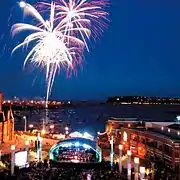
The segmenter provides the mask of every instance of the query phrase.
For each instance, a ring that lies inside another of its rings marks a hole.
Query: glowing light
[[[123,139],[126,143],[127,139],[127,134],[124,130],[123,137]]]
[[[24,1],[20,1],[22,2],[19,2],[19,6],[22,8],[23,8],[27,5],[26,4]]]
[[[139,164],[139,158],[137,157],[134,158],[134,163]]]
[[[123,145],[120,144],[119,147],[120,151],[121,150],[123,149]]]
[[[41,134],[43,135],[47,134],[46,133],[45,129],[42,129]]]
[[[145,172],[148,177],[151,172],[151,170],[147,168],[145,171]]]
[[[74,163],[79,163],[79,160],[78,159],[74,159],[70,161]]]
[[[54,138],[60,139],[64,139],[65,137],[65,135],[61,134],[56,134],[58,135],[54,134],[53,137]]]
[[[67,127],[65,127],[65,131],[68,131],[70,129]]]
[[[74,137],[82,137],[82,134],[79,132],[74,132],[68,135],[73,138]]]
[[[78,143],[77,141],[74,145],[76,146],[74,147],[79,147],[80,145],[79,141]]]
[[[40,133],[38,133],[37,136],[38,140],[41,138]]]
[[[164,129],[163,125],[161,128],[162,132]]]
[[[130,155],[132,154],[130,150],[128,150],[127,153],[128,156],[132,156]]]
[[[54,159],[53,151],[54,152],[56,152],[59,148],[60,147],[64,147],[68,148],[70,146],[75,146],[76,148],[83,147],[85,149],[90,149],[97,153],[97,154],[99,158],[99,162],[100,160],[100,155],[99,151],[94,148],[90,145],[81,143],[78,141],[74,142],[70,142],[72,143],[67,142],[63,142],[59,144],[54,144],[51,148],[49,153],[50,159]]]
[[[83,147],[86,149],[90,149],[91,147],[89,145],[85,144],[83,144]]]
[[[140,173],[144,174],[145,172],[145,167],[140,166]]]
[[[108,133],[106,131],[102,133],[101,132],[97,132],[98,135],[104,135]]]
[[[110,144],[113,145],[114,141],[114,137],[112,136],[111,135]]]
[[[54,125],[50,125],[50,129],[54,129]]]
[[[180,116],[177,116],[176,118],[179,122],[180,120]]]
[[[86,132],[83,134],[83,136],[84,138],[89,139],[93,139],[93,136]]]
[[[11,149],[12,151],[15,150],[15,145],[11,145]]]
[[[22,152],[17,152],[15,155],[15,165],[19,167],[22,167],[26,165],[27,163],[27,151],[20,151]]]
[[[17,49],[27,47],[30,45],[28,44],[35,42],[35,45],[28,54],[24,62],[24,67],[28,61],[33,64],[46,70],[47,91],[46,94],[46,103],[47,103],[53,84],[57,71],[61,68],[74,69],[75,64],[78,64],[81,60],[82,49],[85,47],[83,41],[72,35],[64,32],[65,30],[66,24],[60,24],[56,23],[55,3],[54,5],[53,1],[50,5],[50,17],[48,21],[44,20],[40,13],[32,6],[26,3],[25,9],[25,13],[27,13],[31,15],[38,21],[38,25],[27,24],[23,23],[18,23],[12,26],[12,35],[14,36],[18,33],[24,31],[30,30],[32,33],[25,38],[23,42],[19,44],[13,49],[12,53],[14,53]],[[76,31],[76,29],[72,28],[67,32]],[[79,30],[82,31],[81,27]]]
[[[46,97],[46,108],[47,104],[57,72],[62,69],[66,69],[67,73],[74,71],[76,72],[77,65],[81,64],[82,58],[83,53],[85,48],[89,51],[88,42],[91,36],[95,39],[97,39],[97,36],[101,35],[108,21],[107,17],[108,13],[104,10],[107,5],[107,0],[93,0],[89,1],[85,0],[54,0],[55,2],[47,3],[49,2],[41,2],[36,4],[37,9],[27,3],[23,1],[19,2],[20,7],[24,8],[25,15],[27,14],[32,16],[37,22],[37,25],[30,24],[20,23],[15,24],[12,28],[12,35],[14,36],[18,33],[24,31],[29,31],[32,33],[26,37],[23,42],[18,45],[14,48],[13,52],[20,48],[25,48],[30,47],[29,44],[34,43],[34,45],[28,54],[24,62],[24,66],[29,62],[33,64],[38,67],[40,67],[46,71],[46,80],[47,84]],[[41,12],[47,16],[47,11],[49,11],[49,19],[45,20],[42,15]]]
[[[91,35],[95,38],[96,37],[102,34],[103,30],[106,26],[107,18],[108,13],[104,10],[107,5],[107,0],[93,0],[89,1],[85,0],[62,0],[64,1],[59,0],[55,0],[57,12],[57,20],[59,20],[60,21],[59,26],[66,26],[65,29],[64,34],[69,35],[67,34],[75,33],[71,31],[72,28],[76,29],[75,34],[82,39],[85,45],[87,50],[89,51],[87,40],[89,40]],[[50,5],[49,3],[44,3],[42,2],[38,4],[41,6],[42,10],[43,9]]]
[[[94,140],[94,137],[88,133],[86,132],[83,134],[79,132],[74,132],[68,135],[73,138],[74,136],[74,138],[77,137],[83,138],[87,139]]]
[[[29,145],[29,141],[25,141],[25,145],[28,146]]]
[[[29,128],[33,128],[34,126],[35,125],[31,124],[30,123]]]
[[[131,174],[131,169],[128,169],[128,176],[132,175]]]

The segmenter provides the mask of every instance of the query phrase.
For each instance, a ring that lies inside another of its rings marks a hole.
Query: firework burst
[[[50,17],[48,21],[45,21],[38,11],[32,6],[26,3],[23,7],[25,8],[25,12],[31,15],[38,21],[38,25],[34,25],[22,23],[18,23],[12,26],[12,35],[14,36],[20,32],[30,30],[32,33],[25,38],[23,42],[17,45],[13,50],[13,52],[20,48],[28,47],[30,43],[35,42],[35,45],[28,54],[24,62],[24,66],[28,61],[39,67],[46,69],[47,91],[46,98],[47,101],[50,94],[54,80],[57,70],[62,67],[70,69],[74,69],[74,64],[80,61],[80,57],[79,53],[81,53],[84,46],[83,41],[69,34],[64,34],[64,26],[60,27],[59,23],[57,28],[55,18],[55,4],[51,3],[50,13]],[[72,32],[77,30],[72,28]]]
[[[63,25],[64,29],[64,34],[68,35],[74,35],[80,38],[81,38],[84,43],[87,50],[89,51],[88,42],[90,39],[90,37],[94,37],[94,39],[100,35],[101,35],[103,31],[106,26],[106,22],[108,21],[107,17],[108,13],[105,10],[105,8],[108,4],[107,0],[55,0],[56,6],[55,6],[57,13],[56,19],[59,23],[58,27],[61,28]],[[46,2],[37,3],[41,10],[45,10],[50,4]],[[77,30],[72,32],[72,28]]]
[[[106,22],[108,21],[107,16],[108,13],[104,10],[107,5],[107,0],[53,0],[55,1],[50,3],[46,2],[40,2],[36,4],[36,8],[30,5],[25,2],[20,2],[20,7],[24,9],[25,15],[29,15],[33,17],[37,22],[36,24],[18,23],[12,26],[12,35],[15,36],[19,33],[23,31],[30,31],[31,33],[19,44],[13,49],[13,53],[20,48],[27,48],[33,43],[32,47],[24,61],[24,67],[28,61],[33,64],[46,70],[47,91],[46,96],[46,103],[50,94],[57,71],[62,68],[66,68],[67,72],[71,72],[75,70],[77,65],[81,64],[82,56],[83,52],[85,48],[89,51],[88,43],[92,36],[95,40],[97,36],[101,35],[103,31],[106,26]],[[42,16],[44,15],[48,15],[49,15],[48,20]]]

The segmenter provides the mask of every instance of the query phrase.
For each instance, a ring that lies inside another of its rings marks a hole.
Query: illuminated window
[[[127,134],[124,130],[123,137],[123,139],[126,143],[127,139]]]

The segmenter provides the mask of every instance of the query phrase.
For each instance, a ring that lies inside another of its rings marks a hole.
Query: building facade
[[[10,141],[14,139],[14,119],[12,111],[10,106],[4,106],[2,105],[3,99],[3,95],[0,91],[0,143],[2,143]]]
[[[161,163],[166,167],[176,172],[180,172],[180,124],[175,124],[171,122],[156,122],[152,123],[132,120],[126,120],[128,121],[108,120],[106,126],[106,132],[109,140],[113,135],[114,139],[114,144],[115,152],[118,152],[118,145],[121,144],[123,145],[123,151],[126,155],[127,150],[131,150],[132,156],[147,160],[158,164]]]
[[[123,146],[124,151],[131,150],[132,154],[142,159],[148,159],[148,160],[156,163],[161,162],[168,168],[179,172],[180,170],[180,150],[179,152],[180,146],[180,139],[177,139],[173,137],[167,136],[163,133],[159,133],[157,129],[140,129],[122,128],[122,131],[121,142]],[[167,133],[171,133],[169,132],[167,131]]]

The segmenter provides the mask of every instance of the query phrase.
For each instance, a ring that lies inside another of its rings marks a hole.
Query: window
[[[179,158],[180,156],[179,152],[176,148],[175,153],[175,158]]]
[[[123,137],[123,139],[126,143],[127,141],[127,134],[124,130]]]

